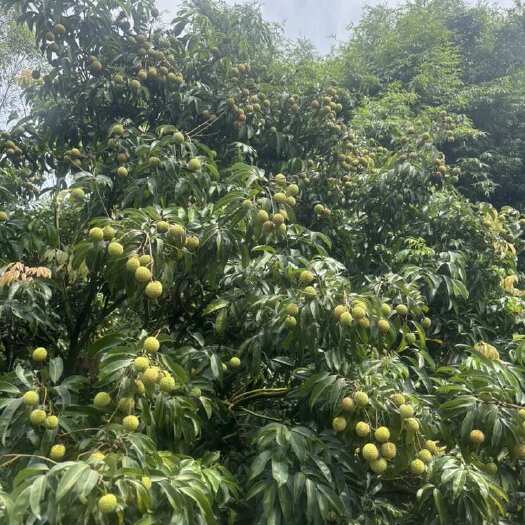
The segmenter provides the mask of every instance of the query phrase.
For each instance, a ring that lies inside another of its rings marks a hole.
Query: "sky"
[[[294,39],[304,37],[312,41],[321,53],[328,52],[336,39],[344,40],[348,33],[346,28],[352,23],[358,22],[362,14],[364,6],[381,4],[394,5],[399,4],[399,0],[382,1],[378,0],[259,0],[262,6],[264,16],[269,20],[283,24],[285,28],[287,36]],[[159,8],[171,13],[175,13],[180,0],[156,0]],[[498,0],[491,2],[506,7],[513,5],[513,0]],[[229,4],[242,3],[249,0],[226,0]]]

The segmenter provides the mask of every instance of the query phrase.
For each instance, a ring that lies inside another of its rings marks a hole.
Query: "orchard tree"
[[[47,74],[34,73],[25,93],[32,113],[0,136],[0,329],[3,373],[0,379],[0,524],[213,524],[265,524],[522,523],[525,455],[524,340],[517,333],[523,321],[524,303],[519,285],[518,256],[522,249],[520,214],[511,208],[471,202],[456,189],[463,172],[443,154],[451,136],[477,138],[469,120],[432,106],[416,113],[409,93],[393,88],[375,100],[361,99],[335,81],[338,65],[280,47],[281,34],[252,7],[229,7],[211,0],[192,0],[165,29],[156,8],[149,0],[1,0],[31,32],[50,66]]]

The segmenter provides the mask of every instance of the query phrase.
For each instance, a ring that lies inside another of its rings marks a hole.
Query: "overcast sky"
[[[327,52],[334,42],[334,37],[340,40],[345,40],[347,26],[358,21],[365,5],[374,5],[384,3],[392,5],[399,4],[399,0],[382,1],[376,0],[260,0],[263,10],[264,16],[269,20],[281,23],[285,26],[287,36],[291,38],[305,37],[312,41],[321,52]],[[157,5],[162,9],[172,13],[176,11],[179,0],[157,0]],[[492,3],[504,6],[509,6],[513,5],[513,0],[498,0]],[[242,3],[248,0],[227,0],[229,4]]]

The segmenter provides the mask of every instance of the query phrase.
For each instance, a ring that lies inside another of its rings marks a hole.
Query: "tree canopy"
[[[151,0],[0,0],[34,38],[47,66],[33,69],[23,93],[30,112],[0,135],[0,524],[326,524],[518,524],[524,522],[525,418],[523,248],[523,76],[525,13],[520,5],[506,12],[453,0],[411,1],[399,9],[371,8],[346,44],[322,59],[305,43],[287,43],[279,27],[265,21],[256,5],[230,6],[215,0],[190,0],[167,25]]]

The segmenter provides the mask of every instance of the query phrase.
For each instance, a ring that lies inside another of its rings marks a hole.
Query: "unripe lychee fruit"
[[[238,357],[234,356],[229,361],[229,366],[232,368],[236,369],[240,367],[241,365],[241,361]]]
[[[392,459],[396,456],[397,452],[397,448],[395,444],[391,442],[386,442],[381,445],[381,456],[388,460]]]
[[[71,197],[76,200],[79,201],[83,200],[85,197],[85,193],[83,189],[81,188],[73,188],[71,191]]]
[[[120,177],[126,177],[128,174],[128,169],[124,166],[119,166],[116,171],[116,174]]]
[[[380,443],[384,443],[388,441],[390,438],[390,432],[388,428],[383,426],[378,428],[377,428],[374,434],[375,439]]]
[[[424,317],[421,323],[423,328],[425,329],[429,329],[431,326],[432,322],[430,318],[426,317]]]
[[[193,158],[188,162],[187,167],[188,169],[193,172],[199,171],[201,168],[201,161],[197,158]]]
[[[98,227],[94,227],[89,230],[89,238],[93,241],[97,242],[102,241],[104,236],[103,229]]]
[[[120,136],[123,135],[124,131],[124,126],[121,124],[114,124],[111,129],[110,131],[110,135]]]
[[[8,214],[4,211],[0,211],[0,222],[4,222],[8,220]]]
[[[168,231],[169,227],[169,223],[166,221],[161,220],[156,223],[156,226],[157,232],[161,233],[165,233]]]
[[[418,432],[420,428],[420,427],[419,423],[417,419],[410,417],[412,418],[407,418],[405,419],[405,423],[406,425],[408,430],[412,432]]]
[[[282,192],[277,192],[279,193],[274,194],[273,198],[276,203],[282,204],[286,202],[287,198],[286,194]]]
[[[139,395],[141,395],[145,393],[145,387],[143,382],[139,379],[135,379],[134,382],[134,391]]]
[[[347,420],[343,417],[339,416],[332,419],[332,427],[335,432],[342,432],[346,429],[347,425]]]
[[[299,278],[300,283],[304,285],[312,283],[314,281],[315,277],[313,273],[309,271],[305,270],[300,273]]]
[[[355,430],[356,434],[360,437],[365,437],[369,435],[370,433],[370,429],[369,425],[365,422],[360,422],[356,423]]]
[[[359,306],[355,306],[357,307],[352,308],[351,313],[353,318],[354,318],[357,320],[361,319],[365,317],[366,313],[365,309]]]
[[[139,257],[139,261],[141,266],[147,266],[151,263],[152,259],[152,257],[148,254],[144,254]]]
[[[416,475],[420,475],[424,473],[426,469],[426,465],[419,459],[414,459],[410,464],[410,470],[412,474]]]
[[[303,292],[307,298],[313,299],[313,298],[317,297],[317,292],[315,288],[311,286],[308,286],[304,288]]]
[[[514,446],[513,450],[513,454],[516,458],[521,460],[525,459],[525,444],[521,443],[519,443]]]
[[[45,423],[45,427],[48,429],[52,430],[57,428],[59,423],[58,417],[54,415],[51,415],[46,417]]]
[[[284,174],[280,173],[279,173],[275,175],[275,181],[278,185],[282,185],[286,184],[286,177]]]
[[[120,399],[117,406],[118,410],[123,413],[127,414],[131,413],[134,409],[135,407],[135,402],[133,398],[125,397],[121,399]]]
[[[491,475],[496,475],[498,471],[498,466],[497,464],[493,462],[490,462],[484,465],[484,470]]]
[[[56,444],[51,447],[49,456],[52,460],[59,461],[64,457],[66,450],[65,446],[61,444]]]
[[[399,412],[402,418],[404,419],[413,417],[414,413],[414,410],[412,406],[407,404],[402,404],[399,408]]]
[[[104,408],[108,406],[111,402],[111,396],[106,392],[98,392],[95,396],[93,402],[95,407],[98,408]]]
[[[103,461],[105,458],[105,454],[99,451],[95,451],[97,452],[93,452],[88,458],[88,461],[96,462]]]
[[[160,347],[160,343],[157,338],[153,336],[148,336],[144,341],[143,346],[144,350],[145,350],[150,353],[154,353],[158,351]]]
[[[378,330],[381,334],[385,334],[389,332],[390,330],[390,322],[385,319],[380,319],[377,323]]]
[[[346,311],[341,314],[339,321],[340,322],[342,326],[347,327],[347,328],[352,326],[353,320],[352,315],[347,311]]]
[[[286,313],[291,316],[297,316],[299,312],[299,308],[297,304],[293,303],[291,303],[287,305],[286,309]]]
[[[139,418],[133,415],[128,415],[123,418],[122,423],[126,430],[133,432],[137,430],[139,426]]]
[[[286,194],[290,196],[295,196],[299,194],[299,186],[296,184],[290,184],[286,189]]]
[[[110,493],[101,497],[98,501],[98,508],[102,514],[106,514],[113,513],[117,509],[118,503],[116,496]]]
[[[337,305],[334,309],[333,313],[335,318],[338,320],[339,320],[342,314],[348,311],[347,307],[344,305]]]
[[[291,316],[287,316],[285,320],[285,324],[286,328],[291,329],[295,328],[297,325],[297,320],[295,317]]]
[[[154,367],[149,367],[143,372],[142,379],[143,383],[147,385],[151,385],[156,383],[158,381],[159,377],[159,372],[158,368]]]
[[[36,409],[31,412],[30,417],[30,421],[32,425],[37,426],[43,425],[46,419],[46,414],[44,410],[40,409]]]
[[[103,239],[107,241],[109,241],[114,238],[116,231],[115,233],[115,229],[111,226],[110,225],[106,225],[103,229]]]
[[[183,143],[185,139],[183,133],[179,132],[176,132],[173,136],[176,143],[180,145],[181,144]]]
[[[122,255],[124,251],[123,247],[120,243],[116,242],[110,242],[107,249],[108,250],[108,254],[113,257],[118,257]]]
[[[323,205],[321,204],[316,204],[314,207],[314,211],[316,215],[322,215],[325,211],[325,209]]]
[[[371,461],[369,465],[372,471],[377,474],[381,474],[385,472],[387,470],[388,466],[387,461],[383,458],[379,458],[379,459],[372,461]]]
[[[407,306],[403,304],[400,304],[396,306],[396,313],[401,316],[406,316],[408,313],[408,308]]]
[[[365,392],[361,391],[357,391],[354,395],[354,400],[358,407],[362,408],[367,406],[369,402],[369,400],[368,396]]]
[[[345,412],[349,412],[353,411],[355,405],[353,399],[350,397],[344,397],[341,401],[341,409]]]
[[[417,457],[426,464],[430,463],[431,462],[433,458],[432,454],[429,450],[425,449],[423,449],[418,452]]]
[[[364,459],[370,462],[371,461],[377,460],[379,456],[379,452],[375,444],[371,443],[366,443],[362,448],[361,452]]]
[[[296,203],[296,199],[292,196],[288,196],[286,200],[286,204],[291,207],[295,207]]]
[[[159,385],[160,390],[164,392],[169,393],[173,391],[175,389],[176,385],[175,379],[170,375],[166,375],[160,380]]]
[[[259,210],[256,215],[257,223],[258,221],[261,225],[269,220],[269,216],[267,212],[264,210]]]
[[[411,345],[415,344],[416,340],[416,335],[413,333],[410,332],[404,335],[408,344]]]
[[[485,436],[483,432],[479,430],[475,429],[470,432],[469,438],[472,443],[478,445],[482,444],[485,440]]]
[[[391,314],[391,308],[388,304],[384,303],[382,303],[381,308],[381,314],[386,317]]]
[[[32,360],[36,362],[42,362],[46,360],[47,356],[47,351],[46,349],[42,347],[37,347],[32,353]]]
[[[393,393],[390,398],[395,405],[399,407],[404,404],[405,404],[406,400],[405,396],[403,394],[399,393]]]
[[[152,276],[151,272],[148,268],[141,266],[140,267],[136,269],[134,275],[136,280],[142,284],[147,283],[151,280]]]
[[[427,450],[428,450],[434,455],[438,454],[439,450],[439,449],[436,442],[432,440],[426,440],[424,446]]]
[[[185,241],[185,246],[190,250],[194,251],[198,249],[200,245],[200,241],[198,237],[193,235],[192,236],[188,236]]]
[[[146,296],[150,299],[156,299],[162,295],[163,290],[162,283],[159,281],[153,281],[149,283],[148,283],[146,287],[144,292]]]
[[[149,367],[149,362],[148,358],[143,356],[136,357],[133,363],[135,370],[141,372],[145,370]]]
[[[184,243],[186,236],[186,232],[185,228],[181,225],[179,224],[175,224],[168,227],[168,237],[176,242],[181,245]]]
[[[23,401],[26,406],[34,406],[38,404],[39,400],[39,396],[37,392],[33,390],[32,390],[25,392],[23,396],[22,397]]]
[[[130,272],[136,273],[135,272],[140,266],[140,262],[138,257],[134,256],[132,256],[127,260],[126,265],[126,269]]]

